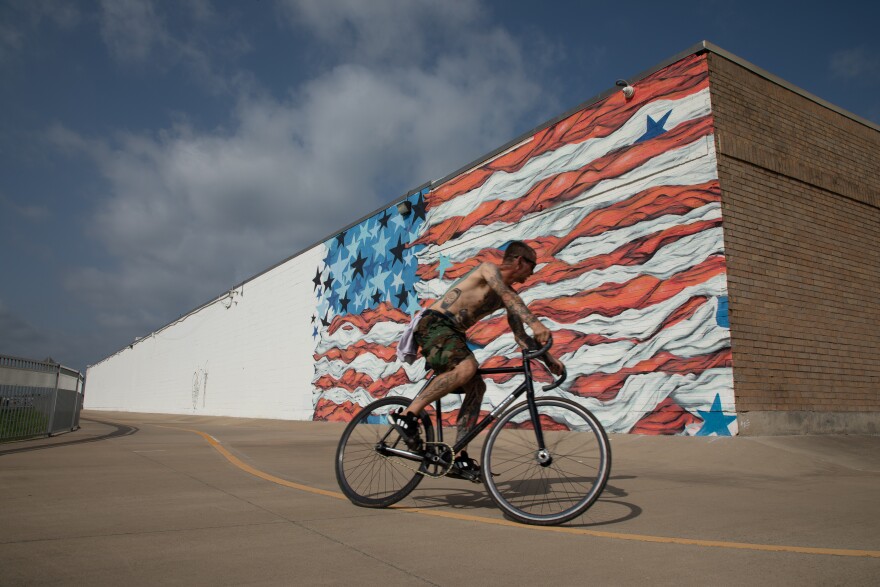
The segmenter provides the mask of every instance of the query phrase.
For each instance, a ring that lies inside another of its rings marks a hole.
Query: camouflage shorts
[[[451,322],[441,314],[434,312],[426,312],[419,321],[414,335],[414,339],[421,349],[422,354],[436,375],[451,370],[468,358],[475,357],[468,347],[465,334],[455,328]]]

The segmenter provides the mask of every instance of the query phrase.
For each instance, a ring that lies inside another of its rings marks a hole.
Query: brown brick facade
[[[715,123],[728,270],[735,395],[743,433],[808,432],[880,432],[880,242],[880,132],[832,110],[715,53],[709,53],[711,99]],[[749,412],[762,422],[759,430],[749,430]],[[791,414],[803,415],[794,425]],[[815,417],[836,414],[838,418]]]

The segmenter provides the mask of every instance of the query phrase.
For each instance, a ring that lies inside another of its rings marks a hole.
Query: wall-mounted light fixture
[[[408,200],[404,200],[397,204],[397,208],[398,212],[401,216],[406,217],[411,213],[412,208],[412,204]]]
[[[632,98],[635,91],[633,87],[629,83],[629,82],[623,79],[619,79],[615,82],[617,86],[622,88],[622,92],[627,100]]]

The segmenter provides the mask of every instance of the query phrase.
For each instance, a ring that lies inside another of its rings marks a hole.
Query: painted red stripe
[[[359,356],[365,353],[371,353],[386,363],[396,360],[396,344],[392,346],[384,346],[361,340],[344,347],[346,348],[333,347],[323,354],[314,353],[313,357],[316,362],[322,358],[326,358],[330,360],[339,360],[347,364],[349,364]]]
[[[351,369],[346,370],[341,378],[336,378],[330,375],[324,375],[313,383],[315,387],[324,391],[335,388],[340,388],[353,393],[358,389],[363,389],[375,397],[383,397],[387,391],[397,386],[411,383],[403,368],[401,368],[392,375],[375,380],[367,374]]]
[[[680,216],[709,203],[720,201],[720,189],[716,180],[705,184],[694,186],[660,186],[648,189],[622,201],[593,212],[586,217],[569,233],[563,237],[548,236],[524,240],[537,251],[539,264],[552,262],[555,255],[579,238],[596,236],[609,230],[625,228],[649,220],[668,215]],[[464,275],[480,262],[500,263],[502,252],[495,249],[485,249],[472,258],[447,268],[444,274],[444,279],[456,279]],[[439,277],[439,263],[421,265],[416,272],[423,279],[433,279]]]
[[[671,435],[684,433],[686,426],[701,420],[683,408],[670,398],[667,398],[656,407],[656,409],[638,421],[630,433],[652,435]]]
[[[429,200],[429,208],[439,205],[480,186],[493,174],[499,171],[512,172],[522,168],[530,159],[559,148],[566,144],[577,144],[588,139],[609,136],[619,128],[641,108],[656,99],[676,100],[697,92],[708,87],[708,69],[704,56],[690,56],[638,82],[635,97],[627,102],[620,92],[614,94],[600,103],[581,110],[554,125],[535,134],[531,140],[471,171],[452,179],[433,192]]]
[[[554,299],[536,300],[529,305],[530,310],[539,317],[547,317],[560,324],[573,323],[586,316],[595,313],[605,316],[616,316],[629,309],[636,308],[640,309],[665,301],[689,287],[700,284],[717,275],[725,273],[726,267],[724,255],[713,255],[701,263],[664,280],[648,275],[639,276],[625,283],[608,283],[596,288],[571,296],[561,296]],[[506,317],[502,316],[483,321],[470,333],[474,342],[481,345],[488,344],[508,328]]]
[[[572,382],[568,388],[571,393],[583,397],[592,397],[604,402],[613,399],[623,387],[627,378],[632,375],[645,374],[659,372],[681,374],[698,374],[708,369],[726,367],[732,367],[732,356],[730,348],[726,348],[711,354],[687,358],[679,357],[667,352],[662,352],[631,367],[624,368],[614,373],[597,373],[579,377]]]
[[[376,308],[371,308],[366,310],[360,315],[345,314],[334,317],[328,329],[328,333],[331,335],[341,328],[345,329],[356,328],[365,334],[374,326],[378,323],[385,322],[393,322],[401,324],[407,324],[410,319],[409,315],[387,302],[383,302]]]
[[[641,340],[634,338],[614,338],[606,337],[596,334],[586,334],[576,331],[565,329],[553,331],[554,342],[552,352],[556,357],[575,352],[584,346],[594,346],[623,341],[629,341],[634,343],[643,342],[649,340],[665,329],[692,316],[709,298],[702,296],[694,296],[679,307],[652,333]],[[518,366],[521,362],[521,357],[512,358],[508,357],[496,356],[485,361],[481,366],[485,368],[494,368]],[[503,374],[486,376],[497,383],[503,383],[516,376]],[[544,382],[550,382],[549,376],[536,372],[536,380]]]
[[[651,159],[665,152],[691,143],[703,137],[711,135],[713,131],[713,120],[711,114],[703,117],[687,121],[652,140],[635,144],[597,159],[577,170],[566,172],[541,180],[520,198],[505,201],[499,200],[485,201],[465,217],[453,217],[428,227],[414,244],[426,244],[440,245],[467,232],[478,225],[486,226],[495,223],[513,224],[527,215],[572,200],[602,181],[623,175],[644,165]]]

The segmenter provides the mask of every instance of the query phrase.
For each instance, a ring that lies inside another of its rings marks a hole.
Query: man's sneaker
[[[421,438],[419,437],[418,422],[418,418],[414,415],[409,413],[405,414],[402,413],[402,407],[399,411],[388,414],[387,418],[388,422],[401,436],[409,449],[414,450],[418,450],[421,446]]]
[[[481,470],[479,464],[473,459],[469,457],[466,451],[462,451],[455,459],[452,467],[446,476],[450,477],[464,479],[477,483],[481,482]]]

